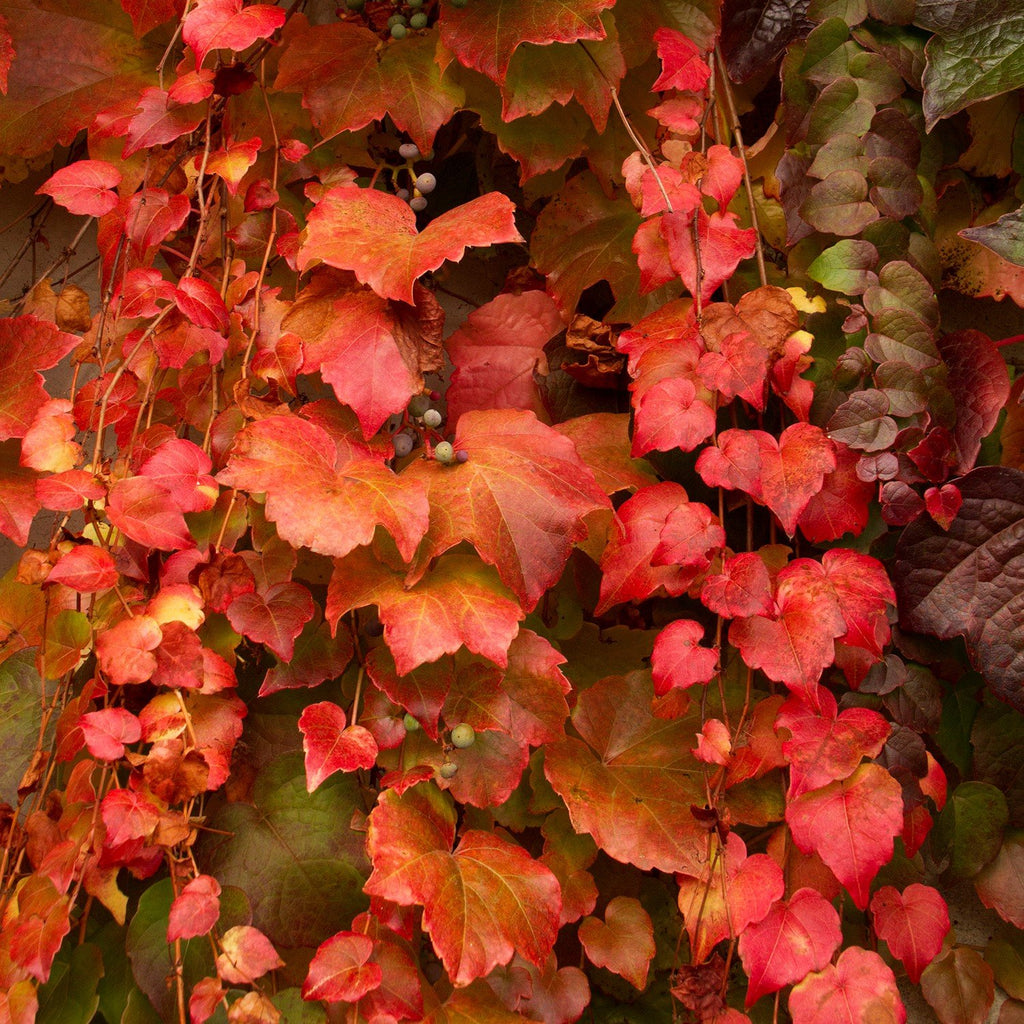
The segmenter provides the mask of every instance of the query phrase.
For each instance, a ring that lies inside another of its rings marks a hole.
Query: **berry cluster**
[[[409,403],[401,424],[392,436],[392,444],[396,458],[403,458],[409,455],[421,440],[434,459],[443,465],[466,462],[469,457],[468,452],[462,451],[457,452],[449,441],[442,439],[431,445],[430,434],[436,435],[444,420],[443,414],[431,403],[440,399],[438,392],[413,396]]]
[[[411,165],[422,156],[416,143],[405,143],[399,146],[399,155],[406,163],[393,171],[393,181],[397,181],[402,174],[408,179],[408,187],[396,187],[395,194],[401,199],[408,202],[411,208],[418,213],[427,207],[427,196],[435,190],[437,183],[435,175],[430,172],[417,173]]]

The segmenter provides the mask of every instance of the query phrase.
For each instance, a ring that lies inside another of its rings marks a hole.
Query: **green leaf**
[[[252,906],[252,923],[266,934],[276,946],[313,948],[347,924],[368,905],[361,888],[368,870],[362,836],[348,828],[355,807],[364,808],[355,777],[339,774],[327,780],[312,794],[307,793],[302,754],[288,755],[274,759],[259,772],[253,789],[252,804],[236,803],[227,805],[211,818],[211,828],[225,831],[231,838],[213,836],[204,852],[204,864],[223,886],[236,886],[245,892]]]
[[[35,667],[35,649],[19,652],[0,664],[0,730],[4,738],[4,753],[0,769],[0,800],[14,806],[18,803],[17,786],[30,760],[38,739],[41,716],[40,690],[41,682]]]
[[[1024,3],[1018,0],[995,4],[985,0],[965,0],[952,4],[938,0],[918,4],[914,20],[917,25],[937,33],[927,46],[923,104],[927,130],[931,130],[938,121],[962,110],[970,104],[1019,88],[1024,82]]]
[[[962,237],[982,244],[1005,260],[1015,265],[1024,267],[1024,208],[1003,215],[992,224],[960,230],[958,234]]]
[[[811,278],[829,289],[844,295],[859,295],[878,280],[873,270],[878,263],[878,252],[871,243],[860,239],[843,239],[820,254],[810,265],[807,272]]]
[[[939,851],[949,856],[951,870],[960,877],[969,878],[977,874],[999,851],[1008,817],[1006,798],[995,786],[979,782],[966,782],[957,787],[950,796],[936,823],[933,835],[934,843]]]
[[[48,982],[38,990],[39,1008],[36,1024],[89,1024],[99,1004],[97,986],[104,972],[103,959],[99,948],[90,942],[75,946],[65,945],[54,960]]]

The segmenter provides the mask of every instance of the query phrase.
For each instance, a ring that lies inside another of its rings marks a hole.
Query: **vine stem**
[[[768,282],[762,242],[759,228],[752,184],[739,120],[725,64],[720,50],[717,46],[714,51],[716,64],[719,73],[718,77],[721,82],[721,92],[725,98],[731,130],[743,168],[743,176],[752,225],[755,231],[755,253],[761,285],[766,286]]]

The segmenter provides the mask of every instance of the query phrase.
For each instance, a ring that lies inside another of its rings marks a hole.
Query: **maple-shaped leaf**
[[[302,100],[323,140],[329,139],[343,131],[354,131],[388,115],[400,131],[406,132],[424,153],[429,151],[439,128],[465,103],[465,92],[452,76],[444,74],[435,57],[437,42],[434,32],[411,33],[399,43],[381,46],[379,37],[369,29],[349,22],[310,25],[300,13],[292,18],[274,89],[302,93]]]
[[[697,46],[684,33],[665,27],[655,30],[654,39],[663,70],[651,88],[656,91],[675,89],[702,93],[710,78],[711,70]]]
[[[760,412],[764,409],[767,377],[769,368],[768,352],[759,345],[745,332],[736,332],[725,337],[716,350],[710,350],[702,356],[698,367],[702,380],[709,389],[717,391],[725,398],[741,397]]]
[[[606,35],[604,39],[589,41],[585,47],[571,43],[523,44],[513,53],[501,91],[503,103],[502,118],[507,121],[541,113],[555,103],[565,105],[574,98],[587,113],[598,132],[604,132],[612,99],[612,90],[617,88],[626,71],[626,66],[619,43],[618,33],[612,17],[605,13],[602,20]]]
[[[249,925],[237,925],[227,930],[218,942],[222,952],[218,955],[216,963],[218,975],[225,981],[236,985],[250,984],[271,970],[285,965],[267,936],[261,930]]]
[[[224,147],[211,153],[207,165],[207,172],[221,176],[228,191],[232,196],[237,195],[238,189],[245,174],[256,162],[262,143],[258,136],[241,141],[232,141]]]
[[[876,952],[851,946],[842,952],[835,965],[828,964],[821,970],[810,974],[795,985],[787,1003],[795,1024],[861,1024],[867,1020],[877,1024],[905,1024],[906,1012],[892,971]]]
[[[9,914],[14,919],[5,925],[5,945],[9,951],[9,958],[20,971],[8,970],[16,977],[24,977],[26,973],[42,984],[49,979],[54,959],[71,927],[69,912],[70,898],[59,892],[50,878],[36,874],[24,878],[12,895]],[[29,1024],[35,1017],[35,1005],[28,1004],[19,1020],[10,1015],[11,1024]],[[9,1003],[4,1009],[10,1012],[14,1003],[13,990],[8,990]]]
[[[218,921],[220,914],[220,901],[221,887],[217,880],[210,875],[200,874],[185,885],[174,899],[169,910],[167,929],[167,940],[169,944],[179,939],[188,939],[207,934]]]
[[[369,544],[379,523],[393,536],[403,557],[410,558],[427,527],[427,502],[420,484],[405,475],[397,477],[375,458],[359,457],[344,461],[330,435],[319,426],[296,415],[272,415],[248,426],[236,437],[226,468],[216,477],[221,483],[253,492],[266,492],[266,517],[276,524],[280,537],[296,547],[305,546],[322,554],[341,557],[361,545]]]
[[[696,233],[693,228],[694,215],[690,213],[666,213],[661,215],[660,236],[667,248],[670,263],[691,294],[697,293],[699,277],[702,300],[710,299],[716,289],[729,279],[741,261],[753,255],[755,247],[756,232],[754,228],[741,229],[738,225],[738,218],[734,213],[719,211],[709,214],[699,208],[696,212]],[[696,257],[695,236],[700,250],[700,261]]]
[[[917,984],[923,971],[942,949],[944,940],[950,929],[950,921],[946,901],[934,888],[913,882],[901,893],[891,886],[882,887],[871,897],[870,910],[875,931],[878,937],[886,942],[891,952],[902,961],[912,982]]]
[[[160,822],[160,808],[143,794],[120,788],[110,789],[100,804],[100,814],[106,833],[104,844],[109,850],[136,840],[143,840],[152,835]]]
[[[167,144],[195,130],[202,121],[202,114],[198,106],[191,104],[186,106],[176,103],[164,90],[154,87],[144,90],[138,102],[138,112],[129,121],[126,134],[127,141],[122,153],[122,158],[126,159],[141,150]]]
[[[244,50],[258,40],[268,38],[285,22],[286,12],[281,8],[266,4],[253,4],[243,7],[243,0],[201,0],[188,10],[182,29],[182,38],[195,54],[196,66],[200,67],[211,50],[222,48],[237,52]]]
[[[119,579],[113,556],[107,550],[91,545],[81,545],[73,548],[61,557],[47,576],[47,582],[60,583],[80,593],[92,593],[108,589],[115,585]]]
[[[299,718],[299,728],[303,735],[307,791],[311,793],[327,778],[337,771],[350,772],[360,768],[371,768],[375,763],[378,751],[377,745],[371,734],[363,727],[358,725],[346,726],[347,719],[344,711],[333,702],[319,702],[305,708]]]
[[[653,928],[650,917],[637,899],[618,895],[607,904],[604,922],[595,917],[586,917],[579,926],[579,939],[591,962],[623,977],[639,990],[643,990],[646,985],[649,965],[655,954]]]
[[[763,920],[776,902],[784,896],[785,886],[782,870],[768,854],[747,855],[746,845],[736,833],[729,833],[724,848],[717,846],[708,865],[699,877],[684,875],[676,876],[679,887],[678,902],[690,939],[692,954],[696,962],[703,963],[722,939],[742,935],[749,925]]]
[[[294,582],[286,582],[273,585],[264,593],[249,592],[238,595],[225,612],[229,621],[234,629],[254,642],[264,644],[282,660],[288,660],[292,657],[296,638],[314,614],[314,602],[306,586]]]
[[[490,0],[478,7],[448,8],[441,20],[441,44],[465,66],[481,72],[500,85],[504,80],[512,57],[521,44],[571,43],[582,39],[591,40],[604,39],[605,33],[600,16],[602,11],[613,6],[615,0],[573,0],[554,9],[543,0]]]
[[[53,175],[37,190],[37,194],[47,194],[71,213],[99,217],[113,209],[118,205],[118,196],[111,190],[119,184],[122,178],[120,171],[114,165],[102,160],[81,160],[62,168]]]
[[[706,505],[699,502],[686,502],[669,513],[660,537],[660,542],[653,555],[653,564],[684,566],[702,571],[709,567],[714,553],[725,545],[726,534],[719,520]]]
[[[460,418],[452,444],[457,452],[467,452],[467,461],[446,467],[434,460],[422,460],[409,467],[401,477],[424,486],[430,500],[430,525],[418,554],[419,564],[467,539],[529,609],[559,579],[574,543],[587,537],[586,515],[595,510],[609,507],[609,501],[579,457],[571,441],[523,410],[468,411]]]
[[[157,666],[157,660],[153,652],[160,644],[163,634],[155,619],[147,615],[137,615],[122,620],[97,635],[96,650],[98,665],[114,686],[118,686],[144,682],[150,679]]]
[[[833,906],[814,889],[801,888],[787,901],[778,901],[761,921],[750,924],[739,936],[739,953],[749,980],[746,1001],[748,1009],[763,995],[801,980],[811,972],[823,968],[829,961],[842,939],[839,916]]]
[[[591,413],[555,424],[555,429],[569,437],[573,442],[580,457],[593,473],[597,485],[609,495],[625,490],[635,491],[658,481],[645,460],[632,458],[628,413]]]
[[[546,420],[547,415],[534,374],[546,374],[548,366],[542,349],[563,327],[555,302],[543,291],[531,290],[519,294],[503,293],[472,312],[458,330],[446,340],[445,347],[455,368],[446,395],[449,420],[454,425],[465,411],[476,409],[526,409]]]
[[[48,153],[56,144],[69,145],[80,130],[89,126],[98,112],[127,95],[136,97],[143,87],[154,84],[154,70],[165,45],[155,38],[136,39],[130,20],[117,2],[84,8],[71,0],[58,0],[50,5],[28,3],[5,6],[6,31],[0,28],[0,67],[5,60],[4,40],[13,45],[13,55],[8,48],[5,57],[12,58],[5,95],[0,96],[0,152],[28,158]],[[51,45],[59,38],[60,47]]]
[[[392,790],[384,792],[369,817],[367,847],[374,868],[364,891],[402,905],[423,904],[423,926],[455,986],[464,986],[510,960],[516,951],[532,963],[542,964],[550,952],[557,934],[560,902],[558,882],[548,868],[532,858],[526,851],[497,834],[475,830],[464,831],[455,849],[455,810],[449,798],[429,782],[417,786],[400,796]]]
[[[178,308],[191,322],[199,327],[211,330],[224,330],[229,324],[228,312],[223,299],[215,288],[207,282],[195,277],[182,277],[174,293],[174,301]]]
[[[894,837],[901,833],[903,826],[903,802],[900,784],[880,764],[862,764],[846,779],[835,781],[788,802],[785,816],[795,842],[803,852],[816,852],[849,892],[858,908],[863,909],[867,906],[871,882],[880,867],[892,858]]]
[[[377,604],[386,642],[402,675],[447,653],[453,653],[463,645],[503,667],[507,662],[507,650],[525,613],[493,571],[472,555],[454,554],[443,556],[411,587],[404,574],[384,566],[366,549],[361,549],[336,562],[328,589],[325,616],[333,625],[347,611],[370,604]]]
[[[89,752],[101,760],[112,761],[124,757],[126,745],[138,742],[142,735],[141,725],[138,718],[125,708],[110,707],[81,715],[79,722]]]
[[[692,620],[680,619],[671,623],[660,632],[656,640],[651,658],[651,664],[656,696],[663,696],[672,688],[685,689],[695,684],[708,682],[714,677],[719,657],[718,649],[700,646],[704,636],[704,627]]]
[[[879,714],[868,708],[850,707],[838,713],[835,699],[829,691],[818,687],[812,701],[800,692],[791,696],[779,710],[776,725],[789,730],[790,738],[782,743],[791,768],[789,795],[794,798],[807,791],[820,788],[835,780],[849,778],[864,757],[878,757],[892,726]]]
[[[283,320],[283,329],[297,332],[303,343],[303,373],[319,372],[322,379],[332,386],[337,397],[357,414],[364,437],[372,437],[391,414],[404,410],[410,398],[423,390],[423,372],[440,369],[443,359],[439,349],[440,325],[431,322],[435,309],[424,289],[415,286],[416,308],[384,299],[368,289],[332,289],[330,279],[316,282]]]
[[[573,723],[581,738],[569,737],[545,747],[545,775],[557,793],[566,801],[575,830],[590,833],[607,855],[640,868],[700,874],[706,853],[706,834],[694,820],[690,807],[703,802],[701,764],[688,752],[699,726],[692,714],[668,720],[656,718],[650,711],[653,689],[646,673],[620,677],[607,677],[581,693],[573,715]]]
[[[383,972],[379,963],[369,961],[374,949],[374,942],[369,936],[354,932],[342,931],[329,938],[319,946],[310,963],[309,970],[302,987],[302,999],[353,1003],[380,986],[383,979]]]
[[[398,196],[345,184],[328,191],[309,214],[305,241],[299,249],[298,266],[303,271],[315,262],[354,272],[361,283],[367,284],[381,297],[413,303],[415,281],[423,274],[437,269],[447,260],[460,261],[466,248],[522,240],[515,227],[513,203],[499,192],[488,193],[439,215],[417,234],[415,213]]]
[[[191,547],[195,544],[179,507],[175,505],[168,490],[153,480],[143,476],[133,476],[117,480],[109,489],[106,512],[111,523],[130,539],[146,547],[164,550],[177,550]]]
[[[29,316],[0,319],[0,440],[24,437],[41,407],[45,405],[49,397],[43,387],[41,371],[52,368],[78,344],[79,339],[58,329],[55,324]]]
[[[685,489],[673,482],[663,482],[640,490],[617,509],[613,531],[601,559],[602,576],[599,601],[595,611],[599,616],[617,603],[632,600],[645,600],[661,587],[671,596],[678,596],[686,591],[702,569],[701,564],[652,564],[670,516],[688,501]]]

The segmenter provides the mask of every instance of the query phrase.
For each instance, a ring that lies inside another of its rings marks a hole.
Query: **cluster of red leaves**
[[[128,941],[135,995],[192,1024],[289,1020],[269,972],[301,1001],[348,1004],[366,1022],[574,1021],[616,974],[637,991],[689,937],[689,964],[675,973],[670,996],[703,1021],[738,1024],[745,1016],[717,953],[726,942],[747,975],[745,1008],[786,987],[795,1024],[841,1021],[902,1024],[894,966],[916,984],[937,960],[951,926],[943,897],[930,885],[878,879],[896,847],[914,857],[946,802],[945,773],[901,718],[882,712],[911,669],[888,657],[896,592],[862,535],[878,497],[890,525],[911,521],[923,508],[944,530],[963,501],[949,474],[970,469],[1006,400],[1009,380],[997,349],[969,333],[949,336],[918,361],[981,382],[980,392],[952,379],[934,424],[909,398],[899,441],[883,388],[818,406],[803,290],[738,276],[759,244],[739,193],[749,169],[728,136],[707,138],[719,4],[650,22],[613,0],[425,5],[428,25],[396,34],[383,0],[357,5],[329,25],[278,6],[125,1],[98,14],[111,89],[61,113],[50,141],[34,139],[14,114],[51,88],[26,66],[40,11],[30,4],[8,24],[0,18],[0,73],[11,72],[3,146],[32,157],[83,130],[87,154],[56,171],[38,190],[72,214],[96,218],[103,294],[100,310],[77,321],[45,281],[0,323],[0,533],[27,547],[35,523],[57,524],[0,584],[1,662],[29,651],[43,699],[41,745],[6,809],[0,1017],[27,1024],[51,995],[71,929],[102,944],[91,905]],[[477,112],[525,183],[587,154],[523,239],[515,201],[491,190],[421,221],[397,189],[463,106]],[[318,922],[297,942],[280,920],[284,882],[246,882],[262,874],[228,828],[232,804],[255,807],[293,860],[344,862],[357,896],[321,935]],[[475,247],[530,245],[531,264],[448,336],[429,276]],[[593,356],[581,380],[618,376],[632,412],[572,415],[545,385],[551,341],[570,321]],[[863,304],[850,314],[876,323],[873,356],[905,339],[884,318],[918,298],[911,266],[864,273]],[[1002,824],[978,891],[1001,915],[1019,925],[1020,843],[1000,846]],[[612,104],[628,80],[658,133],[657,153],[629,149],[613,136]],[[281,809],[259,788],[279,759],[302,749],[294,837],[273,824]],[[152,923],[125,876],[170,877],[166,917]],[[616,301],[598,331],[573,318],[583,291],[606,280]],[[306,820],[328,805],[346,812],[331,825],[346,838],[322,854]],[[50,398],[41,374],[69,358],[75,371],[68,397]],[[687,489],[651,453],[692,453]],[[858,915],[872,948],[844,945],[841,914]],[[449,358],[444,415],[422,411]],[[284,740],[266,700],[294,711]],[[602,889],[612,858],[631,881]]]

